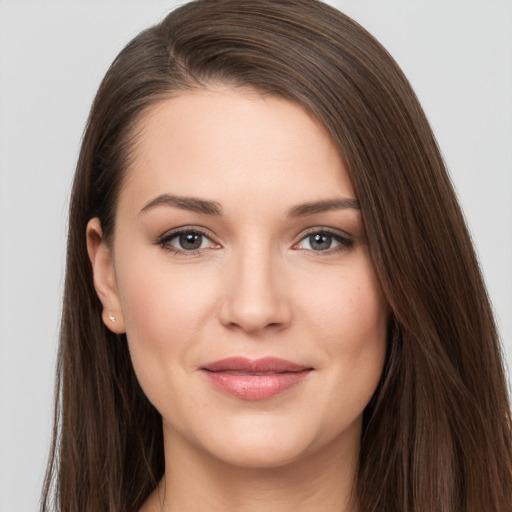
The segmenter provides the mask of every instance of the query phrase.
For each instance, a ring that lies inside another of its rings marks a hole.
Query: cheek
[[[323,333],[322,338],[326,346],[333,355],[339,352],[355,353],[385,344],[389,314],[387,304],[372,268],[366,258],[360,258],[350,268],[342,269],[336,273],[327,274],[324,279],[318,279],[315,286],[304,290],[305,296],[309,293],[311,297],[302,313],[309,318],[309,323]]]
[[[314,325],[317,331],[317,339],[326,356],[323,362],[328,373],[328,384],[329,392],[324,406],[341,417],[349,410],[354,417],[364,409],[374,392],[380,379],[385,361],[387,341],[387,330],[389,314],[387,305],[379,285],[370,266],[365,265],[358,268],[354,268],[335,283],[331,282],[327,293],[317,294],[314,301],[310,325]]]
[[[337,297],[333,297],[331,301],[325,306],[325,321],[331,330],[326,340],[331,348],[345,350],[355,353],[383,345],[386,337],[388,318],[387,307],[378,287],[369,282],[358,282]]]
[[[133,254],[118,263],[118,285],[130,353],[136,373],[143,388],[151,401],[158,400],[157,395],[170,387],[170,381],[190,366],[191,350],[194,345],[193,341],[204,327],[210,314],[212,303],[210,280],[199,272],[192,272],[185,268],[173,269],[165,259],[160,257],[160,261],[155,261],[143,255]]]
[[[388,310],[379,285],[370,271],[369,273],[352,286],[341,307],[337,312],[332,308],[331,313],[332,325],[339,325],[339,334],[333,331],[328,339],[330,351],[342,357],[346,355],[342,360],[360,373],[362,378],[367,377],[370,382],[370,387],[377,384],[381,374],[385,358],[388,320]]]
[[[200,324],[211,302],[209,279],[197,271],[192,272],[190,267],[175,268],[160,255],[153,257],[152,250],[149,257],[144,252],[140,255],[135,254],[119,263],[118,285],[127,333],[140,342],[145,344],[162,343],[166,346],[172,336],[177,342],[179,338],[186,338],[194,332]]]

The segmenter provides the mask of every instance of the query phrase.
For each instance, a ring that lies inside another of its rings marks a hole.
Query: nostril
[[[267,309],[262,309],[258,310],[252,309],[244,309],[239,306],[230,306],[228,303],[221,314],[221,322],[227,327],[231,329],[238,329],[247,332],[252,333],[264,330],[277,330],[283,328],[289,324],[290,320],[290,315],[286,313],[286,308],[280,307],[274,307]]]
[[[275,261],[270,259],[267,254],[260,253],[261,259],[253,252],[242,251],[232,263],[229,269],[229,278],[230,286],[224,289],[224,294],[221,299],[220,312],[220,322],[227,327],[253,333],[263,329],[274,331],[288,325],[291,319],[291,309],[290,298],[286,288],[279,283],[283,276],[277,279]]]

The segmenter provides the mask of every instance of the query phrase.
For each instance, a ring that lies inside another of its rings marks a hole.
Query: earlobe
[[[95,217],[88,222],[86,232],[87,249],[92,268],[94,287],[99,298],[103,306],[102,318],[105,325],[113,332],[119,334],[125,332],[124,323],[115,275],[114,263],[111,250],[104,241],[101,225],[99,218]]]

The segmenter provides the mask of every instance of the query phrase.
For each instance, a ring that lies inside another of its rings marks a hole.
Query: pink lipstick
[[[207,364],[201,369],[214,387],[223,392],[241,399],[252,401],[267,399],[276,395],[304,381],[312,369],[286,360],[270,357],[253,360],[242,357],[231,357]]]

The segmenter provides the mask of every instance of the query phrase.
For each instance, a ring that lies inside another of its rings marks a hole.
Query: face
[[[320,451],[334,443],[352,450],[359,442],[361,416],[379,381],[385,356],[388,310],[369,258],[360,210],[343,161],[324,129],[300,107],[286,100],[220,88],[182,93],[153,107],[141,122],[141,134],[135,156],[120,193],[112,247],[101,244],[101,229],[96,218],[89,225],[89,247],[98,293],[105,307],[105,321],[114,331],[126,333],[136,374],[146,395],[163,416],[165,442],[175,447],[192,446],[230,464],[245,466],[279,466]]]

